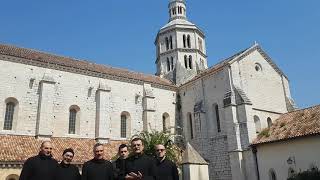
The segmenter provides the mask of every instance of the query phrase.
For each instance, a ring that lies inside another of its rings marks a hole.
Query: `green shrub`
[[[292,177],[288,178],[288,180],[320,180],[320,170],[319,172],[318,168],[313,168],[313,169],[302,172],[301,172],[297,174]]]

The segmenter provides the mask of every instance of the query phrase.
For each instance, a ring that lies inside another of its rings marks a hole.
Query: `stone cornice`
[[[160,30],[157,35],[155,41],[155,45],[157,45],[157,42],[160,35],[161,35],[175,31],[181,30],[184,31],[189,31],[193,33],[195,32],[201,36],[201,38],[205,39],[205,35],[196,25],[192,25],[178,24],[174,24],[177,25],[183,25],[188,26],[192,26],[195,28],[181,27],[174,27],[174,25],[170,26]]]
[[[0,54],[0,60],[17,63],[33,66],[50,69],[67,72],[89,76],[106,79],[118,81],[135,84],[142,85],[146,82],[142,80],[119,76],[99,72],[90,70],[86,70],[78,68],[57,64],[42,62],[30,59],[26,59],[18,57]],[[150,83],[153,87],[168,90],[177,91],[177,87],[173,86],[175,85],[170,85],[168,86],[152,82],[148,82],[146,83]]]

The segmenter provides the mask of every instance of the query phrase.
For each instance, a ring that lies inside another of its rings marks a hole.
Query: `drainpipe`
[[[253,153],[256,166],[256,168],[257,180],[260,180],[259,168],[257,156],[257,150],[256,146],[252,146],[252,151]]]

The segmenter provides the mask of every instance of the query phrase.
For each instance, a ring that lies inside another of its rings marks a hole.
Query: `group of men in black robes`
[[[164,145],[160,144],[155,146],[155,150],[156,158],[148,156],[144,153],[144,145],[142,139],[138,138],[134,138],[131,142],[132,154],[128,157],[129,152],[128,150],[128,146],[124,144],[120,145],[118,151],[118,159],[114,163],[104,159],[104,148],[103,144],[97,143],[93,148],[94,158],[87,162],[85,162],[82,168],[82,174],[80,175],[78,168],[74,165],[71,164],[73,158],[76,153],[70,148],[66,149],[62,154],[63,159],[59,165],[56,160],[52,158],[52,144],[48,141],[43,142],[41,145],[39,155],[29,158],[24,164],[19,180],[96,180],[179,180],[177,166],[171,161],[166,158],[166,149]]]

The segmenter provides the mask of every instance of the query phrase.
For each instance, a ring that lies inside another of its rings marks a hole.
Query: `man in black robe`
[[[142,139],[138,138],[134,138],[131,142],[131,144],[133,152],[132,156],[127,159],[126,164],[126,174],[127,174],[125,178],[127,180],[155,180],[156,173],[155,172],[155,164],[154,159],[144,154],[144,145]]]
[[[179,180],[179,177],[177,168],[176,164],[166,158],[166,149],[164,145],[160,144],[155,146],[156,156],[156,174],[157,180]]]
[[[95,145],[94,146],[93,150],[94,154],[94,158],[91,160],[85,163],[84,164],[82,170],[82,180],[114,180],[113,166],[112,166],[111,162],[108,161],[104,159],[104,148],[103,144],[98,143]]]
[[[128,156],[129,152],[128,151],[128,146],[125,144],[121,144],[118,149],[118,156],[119,156],[117,160],[113,162],[114,172],[115,176],[115,180],[124,180],[125,178],[125,168],[126,160]]]
[[[56,160],[52,158],[52,145],[50,141],[46,141],[42,143],[40,147],[40,151],[38,155],[30,158],[24,163],[23,168],[20,175],[19,180],[45,180],[43,179],[50,180],[54,180],[54,176],[56,172],[58,165],[57,161]]]
[[[73,149],[69,148],[67,149],[65,149],[63,153],[63,159],[61,163],[59,165],[56,173],[55,180],[80,180],[81,178],[79,171],[79,170],[76,166],[71,164],[72,161],[74,156],[74,152]]]

